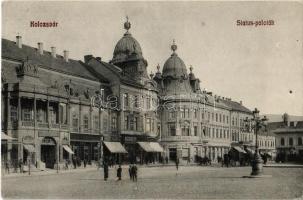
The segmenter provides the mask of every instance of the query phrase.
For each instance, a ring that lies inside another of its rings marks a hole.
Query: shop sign
[[[39,138],[40,137],[59,137],[59,132],[53,131],[38,131]]]
[[[24,136],[23,139],[23,143],[28,144],[34,144],[34,138],[31,136]]]
[[[55,142],[52,138],[46,137],[42,139],[41,145],[55,145]]]
[[[136,143],[137,139],[136,137],[130,137],[126,136],[124,139],[125,143]]]

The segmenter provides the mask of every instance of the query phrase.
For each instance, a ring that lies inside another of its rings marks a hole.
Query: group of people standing
[[[131,164],[129,167],[129,172],[130,180],[135,181],[137,181],[138,168],[137,167],[135,164]],[[109,174],[109,164],[107,162],[103,162],[104,179],[106,181],[108,180]],[[117,181],[123,180],[122,179],[122,168],[120,164],[117,169]]]

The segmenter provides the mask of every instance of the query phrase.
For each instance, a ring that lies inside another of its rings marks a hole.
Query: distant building
[[[303,161],[303,121],[292,121],[291,117],[284,117],[284,120],[281,122],[274,122],[271,126],[271,131],[275,134],[276,140],[277,157],[277,161],[283,161],[281,162],[288,161]]]

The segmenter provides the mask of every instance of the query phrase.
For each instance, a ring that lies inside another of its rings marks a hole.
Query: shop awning
[[[251,154],[254,154],[254,151],[252,149],[248,148],[246,148],[245,151]]]
[[[35,147],[33,145],[29,144],[25,144],[23,145],[26,150],[31,153],[34,152],[35,152]]]
[[[137,142],[145,152],[162,152],[164,151],[162,147],[161,147],[159,143],[155,142]]]
[[[236,146],[232,148],[234,148],[234,149],[241,153],[247,153],[241,148]]]
[[[13,138],[7,135],[3,132],[1,132],[1,140],[16,140],[16,138]]]
[[[64,151],[65,149],[68,153],[73,154],[74,154],[74,153],[71,148],[67,145],[63,145]]]
[[[155,151],[152,147],[149,142],[137,142],[140,146],[145,152],[155,152]]]
[[[125,149],[120,142],[103,142],[107,148],[111,153],[128,153]]]
[[[164,152],[164,150],[160,145],[159,143],[155,142],[150,142],[150,146],[157,152]]]

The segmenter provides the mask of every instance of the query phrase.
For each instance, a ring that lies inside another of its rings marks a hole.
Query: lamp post
[[[259,129],[266,126],[266,121],[268,120],[265,115],[264,118],[261,119],[259,116],[259,111],[256,107],[255,110],[253,112],[253,118],[251,119],[246,118],[245,122],[247,123],[251,122],[253,123],[252,128],[254,129],[255,137],[255,152],[254,157],[252,161],[252,170],[251,175],[252,177],[257,176],[261,176],[263,173],[263,161],[259,153],[258,138],[258,133]]]

